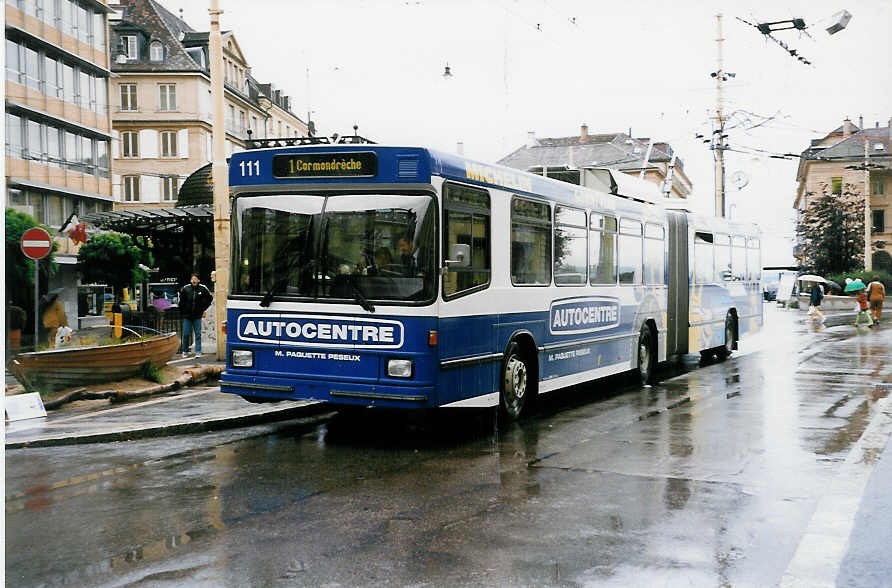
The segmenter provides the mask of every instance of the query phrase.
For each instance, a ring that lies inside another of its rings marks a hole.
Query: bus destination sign
[[[328,178],[351,177],[374,177],[377,173],[377,155],[373,152],[343,152],[339,153],[295,153],[273,156],[273,175],[278,178]]]

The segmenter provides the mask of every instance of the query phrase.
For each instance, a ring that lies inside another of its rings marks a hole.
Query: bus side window
[[[587,244],[586,213],[582,210],[558,206],[555,209],[554,252],[554,281],[556,285],[585,285],[587,281]]]
[[[642,226],[641,222],[626,218],[621,218],[620,223],[619,248],[619,284],[624,285],[633,285],[642,284],[643,265],[642,246]]]
[[[443,184],[444,227],[443,234],[444,238],[443,259],[447,259],[452,245],[459,244],[468,244],[471,250],[471,264],[467,267],[451,267],[443,279],[443,298],[452,298],[485,288],[490,283],[491,269],[491,249],[490,226],[491,210],[489,193],[485,190],[458,185],[447,182]]]
[[[645,283],[656,285],[665,283],[664,265],[664,226],[648,223],[645,226],[644,256],[645,270]]]
[[[746,279],[747,274],[746,245],[745,238],[741,236],[732,236],[732,265],[733,279],[737,281],[741,281]]]
[[[750,280],[760,280],[761,265],[760,244],[759,239],[753,238],[749,238],[747,241],[747,256],[748,278]]]
[[[551,251],[552,239],[550,206],[546,203],[515,197],[512,202],[511,235],[511,279],[513,285],[548,285],[551,280]]]
[[[616,218],[593,213],[590,216],[590,225],[591,233],[590,237],[589,268],[590,281],[592,285],[615,285],[617,281],[617,222]]]
[[[714,243],[715,247],[715,267],[718,277],[722,281],[731,281],[733,278],[731,266],[731,260],[730,237],[725,234],[716,234]]]
[[[713,283],[715,279],[713,252],[713,234],[699,231],[695,233],[694,244],[694,258],[695,282],[698,284],[704,284]]]

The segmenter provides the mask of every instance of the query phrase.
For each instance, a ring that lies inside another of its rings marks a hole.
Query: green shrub
[[[157,383],[162,383],[162,377],[160,369],[154,365],[148,360],[147,360],[141,364],[143,378],[149,381]]]

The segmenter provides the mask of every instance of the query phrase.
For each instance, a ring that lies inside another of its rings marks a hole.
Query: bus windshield
[[[369,300],[417,303],[433,300],[436,290],[436,210],[431,196],[422,194],[376,194],[290,195],[241,196],[236,200],[233,218],[233,295],[261,295],[267,303],[274,298],[351,300],[372,311]]]

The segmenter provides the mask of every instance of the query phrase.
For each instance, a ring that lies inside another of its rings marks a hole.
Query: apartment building
[[[114,195],[116,210],[145,209],[175,206],[183,180],[212,159],[212,111],[209,60],[209,33],[195,30],[154,0],[127,0],[111,5],[112,70],[115,75],[111,90],[113,129],[112,158],[114,165]],[[251,74],[251,68],[232,31],[225,31],[223,37],[226,145],[227,154],[243,149],[250,130],[254,138],[307,136],[307,125],[291,111],[290,99],[270,84],[259,83]]]
[[[636,138],[623,132],[591,134],[587,125],[582,124],[578,136],[538,138],[533,132],[529,133],[527,143],[497,162],[504,165],[576,184],[580,184],[580,170],[589,167],[610,167],[636,177],[644,170],[644,179],[663,187],[669,185],[669,197],[688,198],[692,190],[692,183],[685,173],[683,161],[675,155],[669,143],[653,141],[648,138]]]
[[[855,192],[868,195],[871,212],[871,239],[874,250],[878,249],[877,242],[881,240],[883,247],[892,246],[892,179],[892,117],[887,122],[887,126],[881,127],[878,120],[873,127],[865,127],[862,119],[857,126],[847,117],[840,126],[820,138],[811,141],[810,146],[801,153],[797,173],[797,187],[793,205],[796,210],[804,211],[812,200],[826,193],[841,197],[848,186]]]
[[[5,107],[7,205],[27,213],[50,227],[59,228],[71,213],[84,214],[112,209],[112,199],[109,153],[112,123],[108,106],[109,68],[107,4],[99,0],[7,0],[5,6],[6,62]],[[65,266],[76,263],[77,248],[73,241],[59,236],[60,249],[56,260]]]
[[[109,107],[108,5],[104,0],[5,0],[5,155],[6,205],[35,217],[39,222],[57,231],[73,212],[79,216],[113,209],[113,197],[109,154],[112,124]],[[77,270],[77,243],[57,232],[55,237],[59,247],[54,258],[59,270],[41,290],[62,289],[60,296],[71,325],[77,326],[79,274]]]

